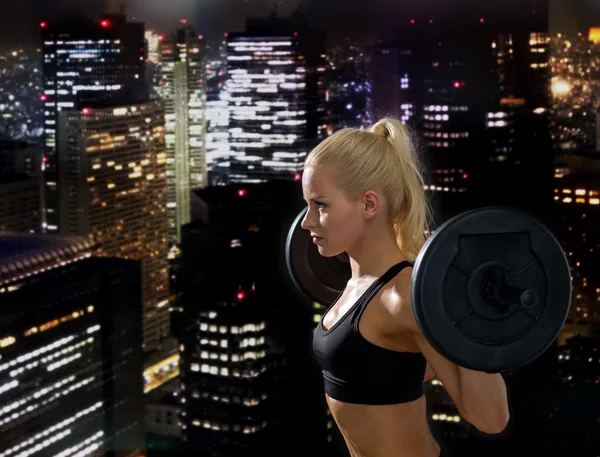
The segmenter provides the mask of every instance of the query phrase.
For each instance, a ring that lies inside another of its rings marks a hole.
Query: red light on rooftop
[[[294,36],[298,36],[298,32],[294,32]]]
[[[223,36],[228,37],[228,33],[227,32],[223,34],[225,35]]]
[[[47,101],[48,97],[46,94],[42,94],[44,95],[41,95],[40,99],[43,101]]]
[[[434,22],[433,18],[432,20],[431,18],[429,21],[430,24],[433,24]]]
[[[187,24],[187,19],[180,19],[180,23],[185,24]]]
[[[105,19],[100,22],[101,27],[105,28],[109,28],[111,26],[111,22],[108,20]]]
[[[40,28],[46,28],[47,26],[47,22],[41,22],[40,24]]]
[[[239,291],[237,294],[237,299],[241,301],[242,300],[246,297],[245,293],[243,291]]]
[[[198,39],[202,40],[204,38],[203,35],[198,35]]]
[[[247,190],[245,189],[242,189],[238,190],[238,196],[243,197],[245,197],[247,194]]]
[[[82,114],[87,115],[91,114],[92,111],[91,108],[87,108],[87,107],[82,109]]]
[[[460,82],[457,81],[453,83],[454,88],[459,88],[460,86]]]
[[[480,18],[479,21],[481,23],[485,23],[485,19],[484,18]]]
[[[159,35],[158,40],[160,41],[164,40],[164,36],[163,35]]]
[[[468,178],[468,174],[466,173],[465,173],[462,175],[463,179],[467,179]]]
[[[410,22],[411,24],[415,24],[416,23],[415,19],[411,19]]]

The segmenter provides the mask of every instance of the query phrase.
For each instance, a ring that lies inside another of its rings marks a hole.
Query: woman
[[[327,403],[353,457],[437,457],[444,454],[428,426],[422,382],[437,376],[453,400],[463,418],[481,431],[492,434],[500,433],[506,426],[509,418],[506,387],[501,375],[478,372],[458,366],[438,354],[422,335],[415,319],[410,301],[410,287],[412,264],[424,242],[431,214],[425,193],[420,166],[409,132],[395,119],[382,119],[369,130],[344,129],[332,135],[315,148],[306,159],[302,181],[304,197],[309,206],[301,227],[310,231],[321,255],[328,257],[345,253],[349,256],[352,275],[344,291],[327,310],[315,331],[313,345],[316,357],[322,366]]]

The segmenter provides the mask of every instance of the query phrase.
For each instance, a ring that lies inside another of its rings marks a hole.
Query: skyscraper
[[[230,155],[229,136],[230,138],[229,126],[230,112],[228,108],[228,101],[225,92],[225,85],[227,78],[227,42],[225,38],[206,45],[206,52],[205,70],[206,78],[206,123],[207,127],[206,144],[206,160],[209,185],[219,185],[223,177],[218,173],[213,172],[214,163],[227,159]]]
[[[80,110],[85,107],[92,108],[146,102],[148,97],[145,79],[145,58],[144,25],[140,23],[128,23],[123,15],[107,15],[96,21],[77,16],[70,17],[59,23],[41,22],[43,67],[43,86],[44,92],[41,96],[44,106],[44,212],[45,230],[50,233],[61,232],[60,222],[65,219],[68,209],[60,198],[61,190],[57,183],[64,179],[64,171],[61,166],[67,159],[57,147],[61,133],[58,126],[60,112],[64,110]]]
[[[117,457],[135,457],[144,452],[143,395],[141,373],[142,368],[140,275],[139,263],[133,261],[93,257],[95,245],[83,238],[71,238],[48,235],[0,235],[0,295],[2,303],[0,326],[0,456],[49,455],[65,456],[110,455]]]
[[[64,179],[59,182],[61,200],[68,212],[63,212],[60,222],[61,234],[79,235],[97,240],[100,245],[97,255],[139,260],[142,265],[142,299],[144,310],[143,343],[146,350],[154,349],[169,332],[167,220],[166,215],[166,166],[164,110],[158,102],[151,102],[146,104],[124,106],[115,108],[84,108],[80,111],[62,111],[59,120],[60,138],[59,147],[67,160],[62,165]]]
[[[196,192],[204,207],[192,222],[184,226],[182,250],[183,306],[188,321],[188,332],[182,339],[181,387],[182,431],[186,445],[201,455],[253,456],[258,455],[324,455],[326,450],[325,401],[321,376],[309,350],[313,327],[312,310],[298,299],[286,274],[284,256],[285,234],[301,204],[299,183],[278,180],[255,185],[213,186]]]
[[[328,64],[327,69],[327,89],[326,93],[327,117],[330,132],[336,131],[342,128],[361,128],[368,127],[372,121],[369,115],[370,91],[371,83],[367,76],[367,61],[364,50],[348,39],[344,44],[333,47],[327,51]]]
[[[33,233],[42,231],[41,220],[41,151],[38,146],[24,142],[10,141],[0,141],[0,232],[18,232]]]
[[[169,227],[169,243],[172,247],[180,242],[181,225],[190,222],[190,193],[193,189],[205,187],[207,181],[206,166],[206,131],[203,57],[203,43],[189,25],[177,30],[174,35],[164,38],[160,43],[160,95],[165,104],[167,167],[167,212]]]
[[[509,204],[548,214],[550,205],[553,158],[548,126],[549,84],[547,10],[533,1],[535,8],[527,9],[514,24],[492,16],[460,14],[445,17],[427,16],[407,19],[396,39],[378,45],[371,50],[371,69],[373,76],[373,107],[377,114],[389,110],[414,128],[420,137],[425,156],[427,190],[436,194],[469,194],[460,198],[473,204]],[[508,175],[519,176],[508,184]]]
[[[600,108],[600,47],[594,42],[589,40],[588,34],[568,35],[552,36],[550,48],[551,55],[552,93],[552,102],[551,106],[553,142],[557,154],[579,154],[585,151],[593,152],[596,148],[596,144],[600,137],[597,131],[597,114]]]
[[[212,169],[227,177],[226,182],[262,182],[273,179],[297,179],[305,157],[325,134],[325,61],[323,35],[309,28],[302,18],[273,18],[248,20],[245,33],[229,33],[227,42],[228,76],[226,88],[229,104],[230,157],[216,159]]]
[[[595,334],[600,336],[600,310],[597,305],[600,300],[600,276],[597,269],[598,261],[598,231],[596,221],[600,216],[600,160],[596,159],[596,173],[589,173],[574,172],[565,176],[557,177],[555,181],[554,197],[555,209],[562,223],[561,238],[565,252],[570,261],[573,279],[573,293],[571,306],[567,320],[561,336],[561,343],[567,338],[576,335],[589,337]]]
[[[0,174],[0,232],[18,232],[33,233],[41,231],[41,209],[40,186],[39,176],[34,177],[21,173]]]

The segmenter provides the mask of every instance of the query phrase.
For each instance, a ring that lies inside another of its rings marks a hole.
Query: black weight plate
[[[489,373],[514,370],[532,361],[550,346],[562,328],[567,316],[572,290],[569,264],[560,244],[543,224],[522,212],[505,208],[485,208],[460,214],[442,224],[427,241],[416,259],[412,275],[411,294],[415,317],[424,336],[439,353],[460,366]],[[503,268],[509,272],[510,284],[520,288],[535,291],[538,300],[531,307],[508,303],[507,309],[502,312],[482,299],[483,273],[491,267]]]
[[[331,305],[337,296],[341,294],[351,276],[351,271],[348,256],[344,254],[332,257],[325,257],[320,254],[317,247],[313,242],[308,230],[302,229],[301,224],[308,208],[304,208],[297,216],[288,233],[285,249],[286,262],[289,275],[299,291],[311,301],[326,306]]]

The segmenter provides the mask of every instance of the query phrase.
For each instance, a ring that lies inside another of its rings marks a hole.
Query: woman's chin
[[[330,257],[335,257],[343,253],[345,251],[336,252],[338,251],[333,251],[322,246],[318,245],[318,251],[321,255],[321,256],[329,258]]]

